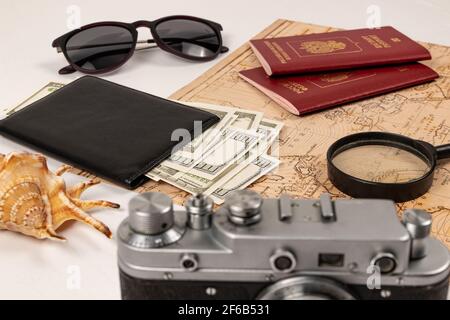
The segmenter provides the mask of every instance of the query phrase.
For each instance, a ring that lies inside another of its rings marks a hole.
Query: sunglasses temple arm
[[[181,43],[182,42],[186,42],[201,46],[208,49],[213,50],[214,50],[214,45],[206,42],[197,41],[199,40],[206,39],[210,37],[210,36],[202,36],[200,37],[188,39],[184,38],[163,38],[162,40],[168,44],[168,45],[173,44]],[[220,53],[225,53],[229,51],[229,48],[225,46],[221,46],[220,51]],[[147,40],[150,41],[154,42],[154,40]]]
[[[116,43],[112,43],[97,45],[90,45],[80,46],[68,47],[65,49],[69,51],[74,50],[87,49],[100,47],[113,46],[118,45],[131,44],[128,42],[118,42]],[[147,40],[140,40],[135,43],[138,44],[149,44],[149,46],[134,49],[137,51],[152,48],[158,47],[155,40],[153,39],[149,39]],[[208,43],[202,43],[195,40],[200,40],[206,38],[204,37],[197,37],[199,38],[190,39],[192,43],[197,44],[204,46]],[[222,46],[220,52],[224,53],[229,51],[229,48],[225,46]],[[175,43],[180,42],[180,40],[188,40],[186,39],[177,39],[173,38],[175,39],[170,39]],[[63,51],[60,47],[56,47],[58,53],[61,53]],[[168,39],[166,39],[166,41],[171,41]]]
[[[112,53],[116,53],[123,54],[128,52],[126,51],[124,52],[119,49],[119,50],[110,51],[106,52],[99,52],[92,55],[86,57],[76,62],[78,64],[83,64],[88,61],[92,59],[96,60],[95,59],[103,57],[103,56],[107,56]],[[57,71],[60,74],[69,74],[74,72],[77,70],[72,66],[74,65],[69,65]]]
[[[62,68],[57,72],[62,75],[66,74],[70,74],[76,72],[76,71],[71,65],[67,65],[69,66],[66,66]]]
[[[450,144],[446,144],[444,145],[443,145],[436,147],[437,157],[438,160],[447,159],[449,159],[450,157]]]
[[[135,43],[138,44],[149,44],[149,46],[147,46],[139,48],[135,48],[135,51],[145,50],[148,49],[158,47],[155,40],[153,39],[149,39],[147,40],[139,40]],[[60,74],[70,74],[76,72],[75,68],[71,65],[69,65],[62,68],[57,72]],[[89,46],[82,46],[74,48],[68,48],[68,50],[73,49],[81,49],[85,48],[102,47],[106,45],[91,45]],[[224,53],[229,51],[229,48],[225,46],[221,46],[220,53]],[[59,53],[63,51],[60,47],[56,47],[56,48]],[[123,43],[112,43],[110,45],[125,44]],[[192,39],[194,44],[199,42],[194,40],[196,39]],[[172,40],[176,42],[180,40],[174,39]],[[205,44],[206,43],[201,44],[204,46]],[[182,39],[185,40],[187,39]]]
[[[59,70],[58,73],[62,75],[69,74],[76,72],[76,69],[71,65],[67,65]],[[138,44],[144,43],[148,43],[149,44],[154,43],[154,39],[151,39],[147,40],[137,41]],[[150,48],[157,47],[157,45],[153,45],[155,46],[150,46],[142,48],[136,48],[135,50],[137,51]],[[57,50],[59,53],[62,52],[61,48],[57,46]],[[94,46],[85,46],[88,48],[92,48]],[[78,49],[82,49],[84,47],[78,47]]]
[[[154,48],[158,46],[156,43],[157,42],[153,39],[151,39],[147,40],[137,41],[137,44],[145,43],[149,44],[155,44],[151,46],[140,48],[136,48],[136,51],[150,48]],[[207,43],[202,43],[195,40],[200,40],[205,38],[204,36],[196,38],[190,40],[192,40],[192,43],[202,45],[200,46],[205,46],[206,44]],[[225,53],[229,51],[229,48],[225,46],[222,46],[220,50],[220,53]],[[182,41],[186,41],[188,39],[180,39],[172,38],[174,39],[170,39],[175,43]],[[169,39],[165,39],[165,41],[170,42],[170,40]],[[209,36],[205,37],[208,38]]]

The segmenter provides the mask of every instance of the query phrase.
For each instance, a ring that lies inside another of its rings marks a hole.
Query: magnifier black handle
[[[437,160],[446,159],[450,158],[450,144],[446,144],[444,145],[438,146],[435,148],[437,153]]]

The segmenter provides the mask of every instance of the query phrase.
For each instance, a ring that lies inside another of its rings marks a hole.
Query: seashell
[[[81,183],[67,189],[61,175],[70,169],[70,166],[63,166],[54,174],[50,172],[47,166],[46,158],[41,155],[26,153],[11,153],[7,155],[0,154],[0,229],[4,229],[17,232],[40,239],[50,238],[56,240],[66,240],[57,234],[56,230],[65,222],[69,220],[76,220],[86,223],[111,238],[112,234],[107,226],[89,215],[84,211],[98,207],[119,208],[118,204],[105,201],[80,200],[81,194],[88,188],[99,183],[101,180],[95,179]]]

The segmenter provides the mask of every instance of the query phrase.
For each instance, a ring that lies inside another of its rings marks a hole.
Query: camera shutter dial
[[[131,228],[136,232],[148,235],[157,235],[166,231],[172,227],[174,223],[173,207],[171,198],[162,193],[145,193],[132,198],[129,204],[129,223]]]
[[[160,248],[171,244],[178,241],[183,235],[185,231],[186,221],[186,213],[183,211],[174,211],[171,199],[165,195],[166,194],[149,192],[138,195],[132,198],[129,203],[129,217],[123,222],[119,228],[119,236],[122,241],[135,248]]]
[[[229,211],[229,217],[230,221],[236,224],[241,225],[250,225],[259,222],[261,218],[260,210],[263,202],[262,198],[257,192],[250,190],[238,190],[230,194],[226,199],[225,204]]]

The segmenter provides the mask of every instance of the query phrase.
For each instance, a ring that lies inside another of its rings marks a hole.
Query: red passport
[[[268,76],[262,68],[256,68],[239,72],[241,77],[260,90],[291,113],[300,115],[328,108],[349,102],[372,96],[431,81],[439,77],[437,73],[428,67],[418,63],[411,63],[402,65],[378,67],[316,74],[310,74],[277,78]]]
[[[397,64],[432,59],[428,50],[392,27],[388,26],[374,29],[362,29],[284,37],[254,40],[250,40],[251,47],[268,75],[281,75],[362,67],[391,64]]]

